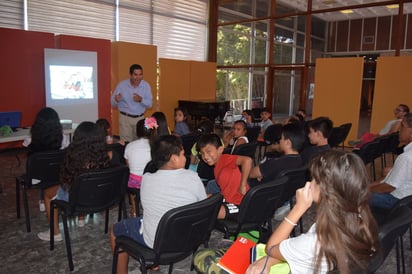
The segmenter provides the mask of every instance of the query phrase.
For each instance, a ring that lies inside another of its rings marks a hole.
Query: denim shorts
[[[57,191],[56,198],[58,200],[62,200],[68,202],[69,200],[69,192],[65,190],[60,186],[59,186]]]
[[[143,219],[140,217],[136,217],[138,218],[132,218],[124,219],[117,223],[113,225],[113,232],[116,237],[120,236],[124,236],[128,237],[145,246],[147,246],[143,239],[142,224]]]

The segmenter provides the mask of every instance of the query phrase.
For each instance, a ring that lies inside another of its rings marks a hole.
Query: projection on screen
[[[93,90],[93,67],[83,66],[68,66],[50,65],[49,67],[50,73],[51,99],[57,100],[72,99],[94,99]]]
[[[75,123],[79,123],[83,121],[96,121],[98,117],[97,69],[97,52],[89,51],[68,50],[60,49],[45,49],[45,69],[46,99],[46,105],[55,109],[59,115],[60,119],[71,120]]]

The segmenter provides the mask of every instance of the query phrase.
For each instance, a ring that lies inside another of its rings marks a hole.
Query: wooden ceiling
[[[399,0],[394,1],[380,0],[312,0],[312,11],[314,11],[316,16],[326,21],[335,21],[353,19],[397,15],[399,10],[396,4],[400,2]],[[297,10],[306,11],[308,0],[277,0],[277,3],[288,6]],[[412,3],[409,1],[403,0],[404,4],[403,9],[404,14],[412,13]],[[343,13],[336,9],[343,9],[352,11],[352,13]],[[316,13],[317,10],[323,10],[329,12]],[[359,7],[363,6],[363,8]]]

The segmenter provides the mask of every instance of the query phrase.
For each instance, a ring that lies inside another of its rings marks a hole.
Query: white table
[[[30,137],[30,129],[28,128],[20,128],[16,130],[18,131],[14,131],[11,136],[0,136],[0,143],[6,143],[18,141],[23,141],[25,138]],[[71,142],[71,138],[74,131],[74,129],[64,129],[63,132],[64,134],[69,135],[69,139]]]

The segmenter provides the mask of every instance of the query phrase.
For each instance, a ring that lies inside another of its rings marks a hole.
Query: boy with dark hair
[[[279,175],[281,171],[288,169],[292,169],[296,168],[301,167],[303,163],[301,158],[299,152],[304,142],[304,134],[302,128],[297,124],[285,124],[282,128],[281,138],[279,144],[280,149],[283,154],[280,158],[274,158],[270,159],[259,165],[253,168],[250,173],[249,178],[254,179],[249,181],[250,186],[252,187],[256,185],[260,182],[261,183],[267,182],[274,179]]]
[[[204,162],[210,166],[214,166],[214,173],[216,182],[220,188],[220,189],[225,201],[220,210],[218,216],[219,219],[231,218],[235,218],[239,210],[238,206],[239,206],[244,196],[249,189],[247,179],[252,166],[252,158],[245,156],[227,154],[223,154],[224,147],[223,146],[220,138],[215,134],[206,134],[201,137],[197,143],[197,148]],[[239,169],[240,166],[241,172]]]
[[[304,163],[304,164],[308,164],[311,158],[320,152],[325,151],[331,149],[328,143],[328,138],[332,132],[333,126],[333,122],[327,117],[319,117],[308,122],[308,136],[310,145],[304,148],[300,155]]]
[[[271,119],[271,112],[266,108],[262,108],[262,109],[260,113],[261,120],[260,124],[261,130],[259,136],[261,138],[263,138],[263,136],[266,130],[269,126],[273,124],[272,120]]]
[[[142,244],[152,248],[154,241],[157,227],[162,216],[171,209],[196,202],[205,199],[207,196],[203,185],[200,179],[195,172],[184,169],[186,161],[182,144],[179,137],[172,135],[164,135],[155,140],[151,146],[151,154],[152,160],[158,171],[154,173],[146,173],[143,175],[141,188],[141,201],[143,209],[143,217],[125,219],[120,222],[113,225],[110,235],[112,248],[114,248],[116,236],[127,236]],[[128,254],[124,252],[119,254],[118,268],[116,273],[127,273]]]

